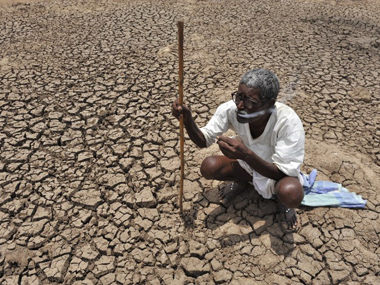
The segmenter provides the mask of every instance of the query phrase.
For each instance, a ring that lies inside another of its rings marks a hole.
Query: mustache
[[[252,113],[249,113],[249,114],[244,111],[239,111],[237,108],[235,111],[239,117],[247,119],[254,118],[261,116],[268,113],[272,113],[274,109],[275,108],[269,108],[264,110]]]

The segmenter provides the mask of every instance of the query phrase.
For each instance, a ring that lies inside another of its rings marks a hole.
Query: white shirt
[[[268,121],[264,131],[259,138],[253,139],[250,132],[249,124],[242,124],[237,121],[236,114],[236,104],[231,100],[218,107],[214,115],[204,128],[200,128],[205,138],[208,147],[215,142],[216,137],[221,135],[226,132],[230,128],[234,130],[243,143],[262,159],[270,163],[274,163],[285,175],[299,178],[302,186],[303,180],[300,174],[300,168],[304,158],[304,152],[305,136],[303,126],[301,120],[292,108],[282,103],[276,102],[275,107]],[[265,198],[270,198],[274,193],[274,187],[275,181],[259,174],[244,162],[238,161],[253,177],[253,184],[258,192]]]

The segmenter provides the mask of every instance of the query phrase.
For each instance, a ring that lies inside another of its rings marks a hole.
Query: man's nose
[[[242,99],[237,106],[238,109],[240,110],[244,110],[245,108],[244,102]]]

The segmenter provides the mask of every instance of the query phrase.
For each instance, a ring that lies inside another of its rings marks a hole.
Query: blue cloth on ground
[[[348,189],[344,188],[341,184],[327,181],[316,181],[317,171],[315,169],[308,175],[301,173],[304,179],[304,184],[303,186],[305,195],[301,205],[314,207],[323,206],[341,207],[352,208],[364,208],[368,200],[364,200],[361,196],[349,191]]]

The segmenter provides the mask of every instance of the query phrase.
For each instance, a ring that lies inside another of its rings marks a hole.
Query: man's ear
[[[272,98],[268,100],[268,104],[270,108],[273,107],[276,101],[274,98]]]

